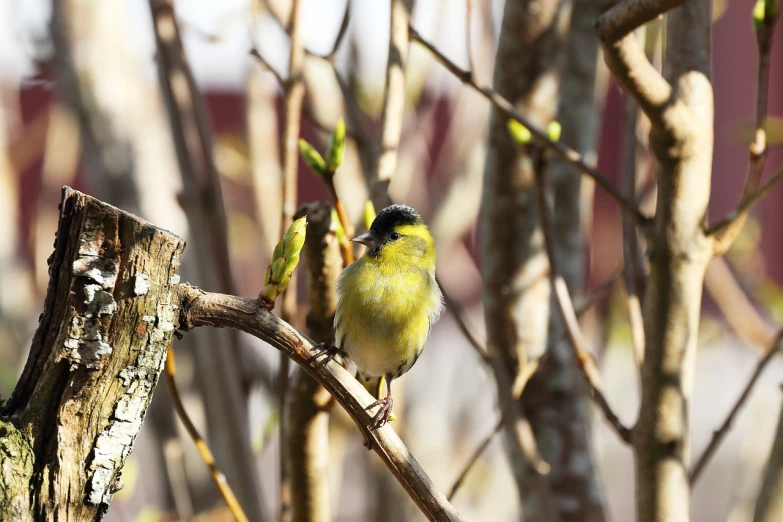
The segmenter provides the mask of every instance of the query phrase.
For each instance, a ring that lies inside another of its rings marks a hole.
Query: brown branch
[[[402,129],[405,101],[405,70],[409,48],[409,21],[411,13],[412,0],[390,0],[390,32],[388,58],[386,70],[384,97],[377,148],[377,157],[370,178],[371,183],[370,196],[376,209],[380,210],[390,205],[391,201],[388,194],[388,188],[397,165],[397,158]]]
[[[739,219],[744,219],[742,216],[747,214],[750,210],[764,198],[770,190],[776,186],[783,178],[783,168],[781,168],[763,185],[751,195],[744,200],[735,210],[709,227],[706,233],[716,239],[716,245],[728,239],[728,231],[737,224]],[[716,252],[719,254],[724,250],[721,246]]]
[[[594,401],[622,441],[630,443],[632,430],[624,426],[609,404],[603,392],[599,371],[588,347],[580,326],[566,282],[559,273],[555,251],[554,238],[551,226],[547,202],[543,160],[539,159],[535,168],[537,205],[543,232],[546,251],[550,266],[549,276],[555,295],[555,300],[561,313],[568,337],[581,371]],[[537,153],[543,155],[542,151]]]
[[[209,326],[234,328],[254,336],[270,344],[290,358],[330,392],[333,397],[342,405],[364,433],[371,445],[428,519],[436,521],[459,521],[460,517],[442,494],[438,492],[430,479],[396,434],[390,424],[371,432],[366,429],[372,419],[365,408],[375,400],[354,377],[338,364],[331,363],[324,365],[316,361],[310,362],[312,343],[288,324],[275,316],[269,310],[259,307],[257,300],[204,292],[186,285],[179,285],[183,305],[182,309],[181,328],[188,330],[198,326]]]
[[[769,459],[767,463],[763,481],[755,506],[753,522],[776,522],[780,520],[780,515],[783,511],[783,410],[781,410]]]
[[[238,522],[248,522],[248,519],[232,490],[225,476],[217,467],[215,459],[206,442],[200,434],[190,418],[182,402],[175,380],[176,367],[173,344],[168,349],[165,365],[165,369],[168,380],[171,397],[177,414],[194,443],[200,456],[210,471],[210,475],[233,517]]]
[[[282,211],[280,237],[282,238],[290,225],[297,205],[299,152],[298,147],[302,109],[305,93],[302,71],[305,54],[300,35],[300,0],[292,0],[288,29],[290,40],[289,75],[285,90],[284,113],[285,117],[282,141]],[[286,401],[290,369],[290,360],[284,354],[280,354],[279,385],[279,395],[280,471],[281,520],[285,522],[289,520],[292,494],[286,458],[287,444]],[[298,274],[294,272],[290,285],[291,289],[282,295],[281,319],[291,321],[295,314],[297,305],[296,282]]]
[[[180,201],[192,232],[202,235],[203,240],[194,243],[197,254],[194,258],[199,282],[227,293],[236,293],[228,245],[227,222],[220,178],[215,162],[212,136],[206,103],[198,88],[186,57],[171,0],[149,0],[156,42],[158,70],[183,184]],[[235,432],[230,440],[226,437],[212,444],[219,456],[224,454],[224,470],[233,483],[243,506],[252,520],[264,520],[262,496],[258,495],[259,479],[252,462],[254,457],[251,446],[244,393],[239,379],[242,356],[236,332],[213,331],[202,341],[211,345],[228,345],[229,349],[218,352],[199,351],[196,361],[201,371],[209,370],[214,378],[202,380],[210,431],[230,425]]]
[[[492,430],[479,445],[468,460],[450,489],[447,498],[451,502],[462,485],[469,472],[489,445],[494,438],[500,431],[504,424],[507,412],[503,412],[500,418]]]
[[[655,19],[665,12],[684,3],[687,0],[625,0],[618,3],[599,17],[596,26],[598,32],[605,40],[617,41],[629,34],[642,25]]]
[[[771,8],[765,15],[763,23],[757,24],[756,31],[759,57],[757,77],[754,138],[749,147],[749,165],[748,172],[740,203],[737,209],[728,217],[721,220],[719,228],[711,227],[717,231],[712,233],[715,241],[715,255],[721,255],[727,252],[743,228],[753,204],[745,205],[752,199],[756,201],[760,200],[766,192],[758,189],[763,171],[768,150],[764,126],[767,114],[769,82],[770,59],[773,36],[778,17],[777,11],[770,17]]]
[[[758,363],[752,375],[724,421],[718,429],[713,434],[711,441],[697,460],[690,473],[690,481],[692,485],[697,481],[706,464],[717,450],[720,444],[727,434],[735,418],[749,397],[752,390],[758,379],[763,371],[781,349],[781,341],[783,341],[783,330],[780,330],[775,340],[770,346],[766,354]]]
[[[330,495],[328,477],[329,427],[330,411],[334,401],[324,387],[306,373],[299,371],[294,378],[288,412],[290,429],[287,444],[287,455],[291,477],[291,486],[295,500],[293,507],[293,522],[326,522],[331,520]],[[337,304],[336,283],[343,264],[336,235],[332,229],[331,206],[323,201],[305,205],[296,212],[295,219],[306,216],[308,222],[307,233],[302,253],[310,308],[306,323],[309,332],[314,341],[332,343],[334,338],[333,323]]]
[[[562,143],[550,140],[546,132],[534,125],[517,110],[510,101],[499,94],[493,89],[477,83],[472,72],[461,68],[448,58],[431,43],[423,38],[413,27],[409,27],[410,38],[421,45],[440,63],[459,80],[479,93],[493,105],[505,118],[517,121],[529,129],[532,135],[540,142],[545,144],[564,160],[592,179],[617,202],[625,211],[630,213],[639,224],[643,225],[649,222],[649,218],[640,212],[635,202],[627,199],[613,183],[596,169],[586,164],[582,155],[570,147]]]
[[[639,242],[634,224],[624,215],[622,220],[623,240],[623,275],[627,297],[626,302],[629,316],[632,344],[637,364],[640,368],[644,358],[644,347],[645,343],[644,326],[641,303],[641,298],[637,290],[637,281],[643,280],[642,261],[639,249]],[[636,134],[638,107],[632,98],[628,96],[625,107],[625,125],[623,137],[623,187],[628,198],[636,201],[636,157],[637,143]]]

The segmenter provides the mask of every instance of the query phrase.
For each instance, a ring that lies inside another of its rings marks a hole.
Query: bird
[[[334,320],[335,345],[315,345],[312,360],[326,354],[324,365],[337,355],[354,362],[357,368],[356,378],[378,399],[365,410],[378,409],[369,426],[371,430],[380,428],[387,423],[392,415],[393,400],[391,388],[392,381],[411,369],[421,354],[432,327],[442,313],[443,297],[435,277],[436,253],[434,239],[419,215],[414,209],[405,205],[395,204],[385,208],[378,213],[367,232],[355,237],[351,241],[367,246],[364,254],[341,272],[337,284],[338,303]],[[382,381],[386,383],[386,397],[380,398]]]

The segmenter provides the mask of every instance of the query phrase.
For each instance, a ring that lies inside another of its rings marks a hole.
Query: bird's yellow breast
[[[411,367],[423,348],[431,326],[441,311],[441,295],[434,277],[434,270],[413,263],[395,262],[388,259],[375,259],[364,256],[344,270],[338,282],[338,292],[339,300],[335,320],[336,342],[366,375],[378,376],[390,373],[397,377]]]

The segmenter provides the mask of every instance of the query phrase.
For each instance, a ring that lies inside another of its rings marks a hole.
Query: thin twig
[[[284,321],[265,308],[258,305],[257,300],[204,292],[185,284],[179,284],[178,291],[181,306],[180,329],[189,330],[198,326],[226,327],[241,330],[266,342],[290,358],[327,389],[330,393],[347,411],[362,431],[370,444],[428,519],[435,521],[457,521],[461,520],[455,509],[435,487],[431,480],[396,434],[390,424],[373,431],[366,430],[372,418],[365,408],[375,400],[353,376],[339,364],[333,363],[325,364],[310,360],[313,343]]]
[[[629,212],[640,225],[646,224],[651,220],[640,212],[635,202],[627,199],[613,183],[596,169],[586,164],[581,154],[564,144],[550,140],[546,132],[536,127],[515,108],[512,103],[491,88],[477,83],[474,78],[472,72],[462,69],[449,59],[432,44],[423,38],[413,27],[409,27],[410,39],[420,44],[432,54],[434,58],[463,83],[471,87],[485,98],[506,118],[517,121],[526,127],[537,140],[551,148],[556,154],[575,167],[581,172],[593,179],[595,183],[608,193],[625,211]]]
[[[384,97],[376,151],[377,155],[370,178],[371,182],[370,196],[376,208],[381,209],[391,204],[388,189],[397,166],[398,152],[402,131],[405,102],[405,70],[409,48],[409,24],[412,0],[391,0],[388,58],[386,69]]]
[[[697,460],[690,473],[690,479],[691,485],[695,484],[704,468],[707,463],[716,451],[720,444],[727,434],[735,418],[745,403],[758,379],[763,371],[780,350],[783,339],[783,330],[780,330],[775,340],[764,357],[758,363],[750,379],[724,421],[718,429],[714,431],[711,441]]]
[[[750,207],[743,204],[760,193],[758,189],[762,175],[768,151],[766,134],[764,126],[767,114],[768,101],[770,58],[774,31],[778,16],[776,11],[772,17],[766,12],[763,23],[756,26],[756,32],[759,57],[757,75],[755,119],[753,140],[749,147],[749,168],[739,207],[732,214],[732,218],[720,227],[719,231],[714,234],[715,248],[715,255],[721,255],[727,252],[744,226],[749,214]]]
[[[746,213],[763,199],[770,190],[779,182],[783,179],[783,168],[781,168],[763,185],[759,189],[746,199],[732,212],[709,227],[706,233],[718,239],[742,214]]]
[[[493,429],[476,449],[465,465],[450,489],[447,498],[451,502],[462,485],[467,475],[477,461],[503,426],[509,410],[508,408],[500,417]]]
[[[641,367],[644,358],[645,340],[644,325],[640,295],[637,291],[637,282],[642,274],[639,247],[639,242],[635,225],[624,215],[622,220],[623,240],[623,253],[624,263],[623,274],[627,296],[626,301],[629,316],[632,344],[636,360],[637,366]],[[636,155],[637,143],[636,134],[638,107],[633,98],[628,95],[625,106],[625,125],[623,137],[623,188],[628,199],[636,200]]]
[[[571,297],[565,281],[559,272],[555,252],[554,240],[552,232],[547,202],[543,162],[544,151],[538,150],[537,153],[540,157],[535,161],[536,189],[538,211],[543,233],[546,250],[550,265],[549,273],[557,304],[562,316],[574,354],[588,386],[594,401],[604,415],[606,419],[623,441],[630,442],[631,438],[631,430],[624,426],[609,404],[603,393],[599,372],[580,327]]]
[[[291,224],[297,203],[299,154],[298,143],[305,90],[302,74],[304,59],[304,50],[300,35],[300,0],[292,0],[289,21],[290,50],[289,63],[289,75],[285,91],[285,118],[282,148],[282,169],[283,173],[282,196],[282,211],[280,237],[282,238]],[[286,456],[287,430],[286,399],[289,385],[290,359],[281,353],[279,375],[279,396],[280,470],[281,520],[286,522],[290,518],[292,494]],[[295,314],[297,305],[296,286],[297,273],[293,273],[291,284],[291,289],[282,296],[281,318],[290,322]]]
[[[194,443],[200,456],[210,471],[210,475],[233,517],[239,522],[248,522],[248,519],[231,488],[224,474],[217,468],[214,457],[207,444],[196,428],[186,411],[177,387],[175,379],[176,368],[173,344],[168,350],[165,366],[171,396],[176,412]]]

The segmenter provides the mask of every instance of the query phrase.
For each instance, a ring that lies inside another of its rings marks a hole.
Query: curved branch
[[[336,362],[323,365],[316,361],[308,363],[312,342],[265,308],[260,308],[255,300],[222,294],[204,292],[185,284],[180,284],[179,291],[181,302],[181,329],[188,330],[200,326],[227,327],[243,331],[268,343],[299,365],[312,377],[326,388],[337,401],[341,404],[362,430],[374,449],[428,519],[435,521],[460,521],[455,509],[435,487],[432,481],[390,426],[385,426],[375,431],[366,431],[371,419],[365,408],[375,400],[355,378]]]
[[[653,20],[666,11],[683,4],[687,0],[626,0],[617,4],[600,16],[596,24],[596,28],[600,36],[606,40],[615,41],[627,36],[642,25]]]
[[[516,109],[511,102],[499,94],[492,88],[478,84],[473,77],[473,73],[461,68],[448,58],[431,43],[423,38],[413,27],[409,27],[410,39],[420,44],[439,62],[451,73],[466,85],[472,88],[490,102],[504,117],[518,122],[525,126],[538,141],[545,144],[564,160],[592,179],[617,202],[627,212],[640,224],[646,224],[651,220],[640,212],[635,202],[626,198],[613,182],[607,178],[596,169],[586,164],[581,154],[563,143],[550,140],[546,132],[535,126]]]

